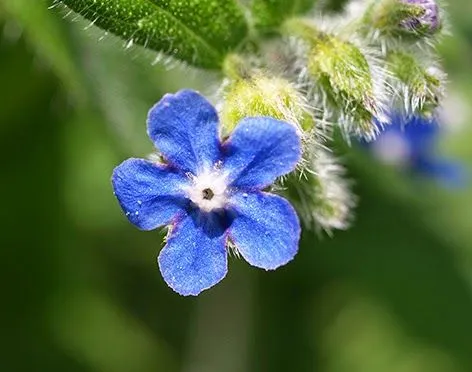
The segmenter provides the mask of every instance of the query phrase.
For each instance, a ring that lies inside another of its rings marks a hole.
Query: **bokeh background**
[[[125,48],[123,43],[60,9],[47,9],[51,2],[40,0],[0,0],[0,149],[1,153],[0,276],[0,367],[1,371],[134,372],[162,371],[207,372],[274,371],[365,372],[472,372],[472,181],[457,189],[448,189],[428,180],[416,179],[383,166],[358,149],[341,150],[340,156],[348,168],[359,200],[354,226],[346,232],[336,232],[333,237],[305,231],[297,260],[274,272],[266,273],[232,258],[228,278],[197,298],[182,298],[164,284],[155,261],[162,244],[162,232],[140,232],[127,222],[114,199],[109,180],[113,168],[126,158],[145,156],[153,150],[145,134],[146,111],[166,92],[189,86],[210,94],[218,82],[215,76],[154,61],[154,55],[137,48]],[[446,37],[441,47],[444,65],[450,76],[449,95],[445,112],[445,132],[438,151],[461,160],[467,172],[472,162],[472,112],[469,107],[472,90],[472,2],[450,0],[448,9],[454,37]]]

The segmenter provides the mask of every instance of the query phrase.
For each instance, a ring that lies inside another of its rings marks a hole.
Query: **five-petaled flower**
[[[213,106],[197,92],[184,90],[172,95],[167,95],[150,110],[148,118],[148,135],[164,159],[163,164],[140,159],[127,159],[113,171],[112,182],[116,197],[129,220],[140,229],[149,230],[170,224],[169,233],[166,244],[159,254],[158,263],[164,279],[171,288],[182,295],[197,295],[222,280],[227,273],[227,253],[229,241],[234,245],[241,256],[251,265],[268,270],[277,268],[291,260],[297,252],[300,233],[299,220],[292,206],[282,197],[262,191],[279,177],[292,171],[301,157],[301,140],[295,126],[268,117],[244,118],[226,141],[220,142],[218,116]]]

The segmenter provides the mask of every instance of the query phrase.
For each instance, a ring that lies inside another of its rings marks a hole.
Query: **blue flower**
[[[300,231],[299,219],[290,203],[281,197],[262,191],[279,177],[292,171],[301,157],[301,140],[295,128],[290,124],[267,117],[246,118],[241,121],[227,140],[221,143],[218,132],[218,116],[213,106],[197,92],[184,90],[172,95],[167,95],[150,110],[148,118],[148,135],[165,160],[163,164],[141,159],[127,159],[113,171],[112,182],[116,197],[129,220],[141,230],[151,230],[169,224],[169,233],[166,244],[159,254],[158,263],[164,279],[171,288],[182,295],[197,295],[222,280],[227,272],[227,258],[228,244],[234,245],[241,256],[251,265],[268,270],[274,269],[289,262],[297,254]]]
[[[447,186],[461,186],[464,182],[464,177],[463,170],[460,164],[440,157],[436,155],[436,149],[438,141],[442,132],[437,119],[428,119],[422,116],[414,115],[409,116],[396,112],[390,114],[390,124],[385,126],[376,140],[369,143],[367,145],[377,158],[384,162],[412,172],[412,173],[432,178]]]

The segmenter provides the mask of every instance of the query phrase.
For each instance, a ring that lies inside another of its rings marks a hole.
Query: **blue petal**
[[[401,133],[413,149],[415,153],[420,153],[424,151],[428,151],[433,145],[440,132],[440,127],[436,119],[432,118],[426,118],[420,115],[413,115],[409,116],[398,112],[391,114],[391,124],[385,127],[385,132],[394,131]]]
[[[409,142],[411,146],[415,151],[417,153],[428,151],[434,147],[436,141],[440,134],[440,128],[438,123],[434,121],[428,121],[419,117],[412,117],[409,121],[404,128],[406,138]]]
[[[463,167],[460,163],[447,160],[448,159],[437,159],[431,156],[427,158],[425,157],[415,160],[412,170],[427,177],[431,177],[438,181],[444,186],[450,188],[459,188],[464,186],[467,182],[468,177]]]
[[[246,194],[237,194],[232,197],[231,202],[236,213],[229,231],[229,237],[245,260],[250,264],[267,270],[274,269],[292,260],[298,250],[298,244],[300,236],[300,224],[297,216],[293,208],[288,201],[278,196],[266,193],[257,192]]]
[[[218,117],[214,108],[205,98],[195,91],[183,90],[175,94],[165,95],[150,111],[148,117],[148,135],[165,158],[178,169],[196,174],[202,169],[210,169],[220,158],[218,131]]]
[[[149,161],[141,159],[128,159],[115,168],[112,177],[112,183],[115,194],[123,210],[130,221],[139,228],[145,230],[151,230],[163,225],[167,224],[185,207],[188,202],[185,195],[184,190],[189,181],[184,175],[172,171],[169,167],[158,165]]]
[[[223,279],[227,273],[226,230],[224,218],[216,214],[206,214],[194,211],[176,224],[165,246],[160,253],[158,261],[161,272],[165,281],[173,290],[182,295],[197,295],[204,290],[211,287]]]
[[[390,120],[390,124],[382,127],[379,135],[377,139],[371,142],[361,142],[367,147],[375,150],[380,148],[385,155],[390,154],[395,157],[399,157],[397,160],[400,165],[403,159],[408,162],[414,162],[416,158],[420,158],[426,156],[433,151],[439,135],[440,135],[440,126],[435,118],[427,118],[417,115],[408,115],[398,112],[389,113]],[[392,138],[393,134],[395,137],[395,143],[397,146],[400,138],[403,144],[402,154],[397,152],[400,148],[396,146],[389,148],[386,139]],[[379,125],[377,120],[375,124]]]
[[[228,174],[228,181],[232,186],[245,188],[260,189],[272,184],[276,178],[288,173],[294,169],[301,156],[301,140],[294,126],[282,121],[267,117],[259,117],[255,118],[245,118],[237,126],[229,139],[224,145],[226,156],[224,163],[225,170]]]

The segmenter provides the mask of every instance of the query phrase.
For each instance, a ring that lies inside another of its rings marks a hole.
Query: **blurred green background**
[[[126,221],[113,196],[109,180],[113,168],[126,158],[144,156],[153,151],[144,131],[147,110],[166,92],[189,86],[210,94],[218,84],[217,76],[154,62],[154,54],[135,48],[125,49],[123,42],[101,32],[61,9],[48,9],[48,0],[0,0],[0,33],[1,249],[1,324],[0,371],[43,371],[138,372],[159,371],[209,372],[266,371],[375,372],[472,372],[472,184],[460,190],[446,190],[428,182],[409,179],[353,150],[342,153],[360,199],[354,226],[347,232],[336,232],[333,238],[305,231],[297,260],[274,272],[263,272],[232,258],[228,276],[222,283],[196,298],[182,298],[167,288],[156,266],[156,256],[162,245],[162,232],[140,232]],[[446,113],[447,134],[441,144],[441,152],[461,159],[468,167],[472,162],[472,111],[468,108],[472,87],[472,3],[451,0],[448,6],[454,37],[446,37],[440,49],[451,81]]]

